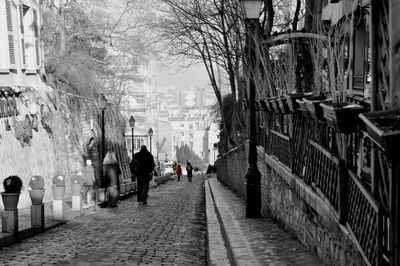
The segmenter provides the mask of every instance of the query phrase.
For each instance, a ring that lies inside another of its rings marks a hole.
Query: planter
[[[29,190],[29,194],[31,199],[32,205],[42,205],[45,191],[44,189],[42,190]]]
[[[293,113],[300,111],[300,106],[297,100],[300,100],[304,98],[311,97],[312,95],[312,93],[292,93],[284,96],[286,99],[287,104],[290,111]]]
[[[7,193],[3,192],[1,193],[4,207],[5,212],[6,211],[13,211],[17,210],[17,206],[19,201],[20,193]]]
[[[302,112],[305,117],[310,117],[310,115],[308,109],[306,107],[306,103],[305,103],[303,98],[301,99],[297,99],[296,102],[298,105],[299,106],[297,110],[298,111]]]
[[[281,108],[280,110],[278,99],[275,99],[270,101],[272,108],[273,112],[277,113],[281,113]]]
[[[323,109],[323,114],[328,126],[336,130],[337,132],[342,133],[349,134],[357,130],[358,120],[358,115],[366,110],[363,106],[357,104],[341,103],[331,103],[327,102],[320,104]]]
[[[54,186],[52,187],[53,195],[53,199],[56,200],[63,200],[64,198],[65,190],[65,186],[61,186],[57,187],[58,186]]]
[[[322,120],[323,118],[323,110],[320,104],[326,102],[326,97],[324,96],[313,96],[311,97],[305,98],[303,99],[307,109],[311,118],[318,120]]]
[[[265,106],[268,112],[273,113],[271,112],[275,112],[274,111],[272,104],[272,101],[276,99],[276,97],[271,97],[273,98],[268,98],[264,100]]]
[[[131,189],[134,191],[136,191],[137,187],[137,183],[135,182],[132,183],[133,187],[132,185],[133,188]]]
[[[292,112],[289,107],[287,101],[288,100],[284,97],[282,97],[277,100],[280,110],[283,114],[287,114],[292,113]]]
[[[399,151],[400,143],[400,110],[393,110],[391,111],[384,111],[364,113],[359,115],[361,119],[364,123],[366,127],[369,136],[378,146],[382,148],[390,159],[395,160],[400,160],[400,149]]]
[[[263,111],[268,112],[269,112],[268,108],[267,107],[267,103],[266,105],[265,98],[264,100],[260,100],[260,104]]]
[[[71,186],[72,195],[75,196],[79,196],[81,195],[82,185],[78,183],[72,183]]]
[[[126,183],[126,194],[129,194],[131,190],[131,183]]]

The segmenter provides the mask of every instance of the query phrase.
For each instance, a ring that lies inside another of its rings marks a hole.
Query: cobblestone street
[[[146,206],[137,203],[134,197],[121,202],[118,209],[102,209],[90,215],[76,219],[60,227],[1,250],[0,255],[0,265],[140,265],[152,264],[159,265],[206,265],[206,225],[204,209],[204,183],[202,177],[194,177],[194,182],[188,183],[184,177],[182,182],[173,181],[150,190],[148,202]]]

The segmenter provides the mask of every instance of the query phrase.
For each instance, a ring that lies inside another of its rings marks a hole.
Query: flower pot
[[[287,101],[288,100],[284,97],[282,97],[277,100],[280,110],[283,114],[287,114],[292,113],[292,112],[289,107]]]
[[[65,186],[54,186],[52,187],[53,195],[53,199],[56,200],[63,200],[64,198],[65,190]]]
[[[271,97],[273,98],[268,98],[264,100],[265,105],[267,110],[269,111],[267,112],[272,112],[270,113],[274,112],[272,104],[271,100],[272,101],[276,99],[276,97]]]
[[[359,116],[364,123],[366,127],[369,136],[378,146],[382,148],[390,159],[395,160],[400,160],[400,151],[398,147],[400,147],[400,110],[393,110],[391,111],[383,111],[363,113],[359,115]]]
[[[75,196],[80,196],[81,194],[82,185],[78,183],[72,183],[71,186],[72,195]]]
[[[264,100],[260,100],[260,104],[263,111],[268,112],[270,111],[268,110],[265,98]]]
[[[29,194],[31,199],[32,205],[42,205],[45,191],[45,189],[41,190],[29,190]]]
[[[320,104],[323,109],[323,114],[328,126],[336,130],[337,132],[342,133],[349,134],[357,130],[358,120],[358,115],[366,110],[360,105],[356,104],[342,103],[331,103],[327,102]]]
[[[312,95],[312,93],[291,93],[284,96],[286,99],[286,100],[289,110],[293,113],[295,113],[297,111],[302,111],[298,109],[301,107],[300,106],[298,102],[295,100],[300,100],[304,98],[311,97]]]
[[[299,106],[297,110],[298,111],[302,112],[305,117],[310,117],[310,115],[308,109],[306,107],[306,103],[305,103],[303,98],[301,99],[297,99],[296,102],[298,105]]]
[[[135,182],[132,183],[133,187],[132,185],[133,188],[131,189],[134,191],[136,191],[137,187],[137,183]]]
[[[326,102],[326,97],[324,96],[314,96],[312,97],[305,98],[302,100],[304,100],[306,107],[309,113],[310,117],[316,120],[322,120],[323,118],[323,110],[321,106],[320,107],[320,103]]]
[[[3,192],[1,193],[4,207],[5,212],[6,211],[13,211],[17,210],[17,206],[19,201],[20,193],[9,193]]]
[[[273,112],[277,113],[281,113],[281,108],[280,110],[278,99],[275,99],[270,101],[273,111]]]

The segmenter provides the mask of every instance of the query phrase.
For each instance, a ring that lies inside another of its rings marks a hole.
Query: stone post
[[[63,220],[64,218],[64,201],[63,199],[61,200],[53,200],[53,218],[56,220]]]
[[[9,233],[14,234],[18,233],[18,210],[13,210],[15,211],[3,211],[1,212],[2,224],[2,232],[5,233]]]
[[[81,210],[82,208],[82,196],[80,195],[76,196],[78,195],[72,195],[72,209],[75,210]]]
[[[31,208],[31,226],[34,227],[41,228],[39,229],[44,230],[45,226],[44,203],[39,205],[32,205]]]

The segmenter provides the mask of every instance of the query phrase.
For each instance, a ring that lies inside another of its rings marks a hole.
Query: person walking
[[[189,161],[188,160],[186,168],[188,180],[190,182],[192,182],[193,172],[193,168]]]
[[[120,181],[119,177],[121,173],[122,173],[116,158],[116,154],[113,152],[108,152],[105,157],[103,161],[103,172],[105,179],[105,184],[107,188],[107,199],[109,207],[112,208],[118,207],[117,204],[119,199],[120,191]]]
[[[83,173],[84,177],[83,192],[83,198],[86,202],[87,204],[91,204],[93,200],[93,192],[95,181],[94,171],[91,160],[86,160],[86,165],[84,168]]]
[[[182,176],[182,168],[180,164],[177,164],[176,170],[176,174],[178,178],[178,181],[180,181],[180,177]]]
[[[152,178],[152,174],[155,167],[154,158],[145,145],[142,145],[140,151],[133,156],[133,159],[136,165],[136,173],[135,173],[137,180],[138,184],[137,199],[138,202],[142,202],[144,205],[147,204],[147,200],[149,187],[149,183]]]

